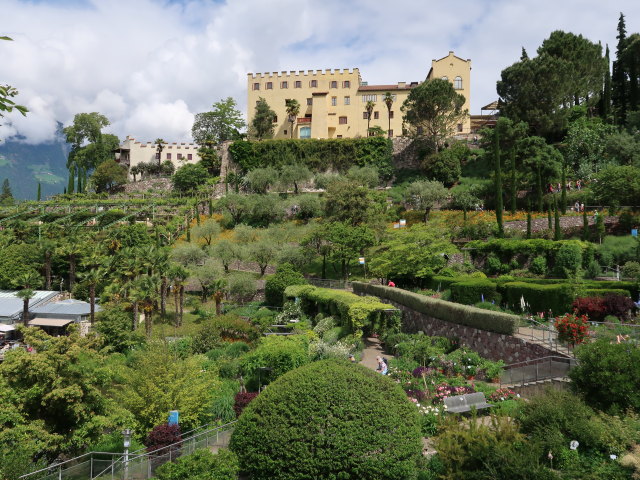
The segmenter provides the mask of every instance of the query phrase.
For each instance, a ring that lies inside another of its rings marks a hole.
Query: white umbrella
[[[521,309],[524,313],[526,304],[523,296],[521,296],[520,303]]]

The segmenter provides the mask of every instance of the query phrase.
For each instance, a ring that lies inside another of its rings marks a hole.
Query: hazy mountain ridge
[[[14,198],[19,199],[36,199],[38,182],[41,182],[42,194],[42,199],[57,193],[62,193],[67,184],[68,172],[66,166],[69,145],[60,139],[53,142],[34,145],[28,144],[18,141],[8,141],[0,143],[0,183],[5,178],[9,179]]]

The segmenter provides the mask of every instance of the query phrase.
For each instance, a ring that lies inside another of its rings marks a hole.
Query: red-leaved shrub
[[[608,294],[603,297],[598,296],[578,298],[572,304],[573,310],[579,315],[587,315],[591,321],[602,322],[606,316],[611,315],[615,316],[622,320],[628,320],[629,312],[635,308],[635,305],[631,298],[623,295],[612,294]]]
[[[257,392],[247,392],[243,393],[237,393],[235,397],[235,401],[233,407],[237,417],[239,417],[244,409],[258,394]]]
[[[163,424],[155,426],[147,436],[144,443],[146,447],[147,452],[152,452],[180,441],[182,439],[180,426],[176,425]],[[163,451],[159,452],[159,454],[166,453]]]
[[[631,298],[623,295],[607,294],[604,298],[604,302],[606,306],[607,315],[613,315],[623,320],[629,320],[629,312],[635,308],[635,304]]]
[[[607,310],[604,297],[588,297],[576,298],[572,305],[574,311],[579,315],[587,315],[590,320],[599,322],[603,321],[607,314]]]

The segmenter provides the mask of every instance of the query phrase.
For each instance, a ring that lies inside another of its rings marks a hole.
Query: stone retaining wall
[[[563,356],[556,352],[537,344],[531,343],[513,336],[480,330],[475,328],[451,323],[434,318],[422,313],[415,311],[384,298],[384,301],[392,304],[403,312],[403,331],[414,333],[421,331],[430,336],[441,336],[449,338],[456,338],[464,345],[477,352],[483,357],[496,361],[501,360],[508,364],[550,356]]]

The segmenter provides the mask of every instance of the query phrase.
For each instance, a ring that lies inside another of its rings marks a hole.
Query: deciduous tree
[[[429,140],[436,152],[440,150],[446,138],[452,136],[456,129],[457,124],[467,117],[468,111],[464,109],[465,97],[457,92],[449,81],[439,79],[429,79],[411,90],[401,109],[404,114],[403,118],[405,127],[411,135],[418,137],[424,137]]]
[[[235,101],[232,97],[228,97],[213,104],[211,111],[196,114],[192,130],[192,136],[195,143],[202,146],[211,141],[218,144],[222,142],[239,138],[241,132],[246,126],[241,112],[237,109],[237,105]]]

